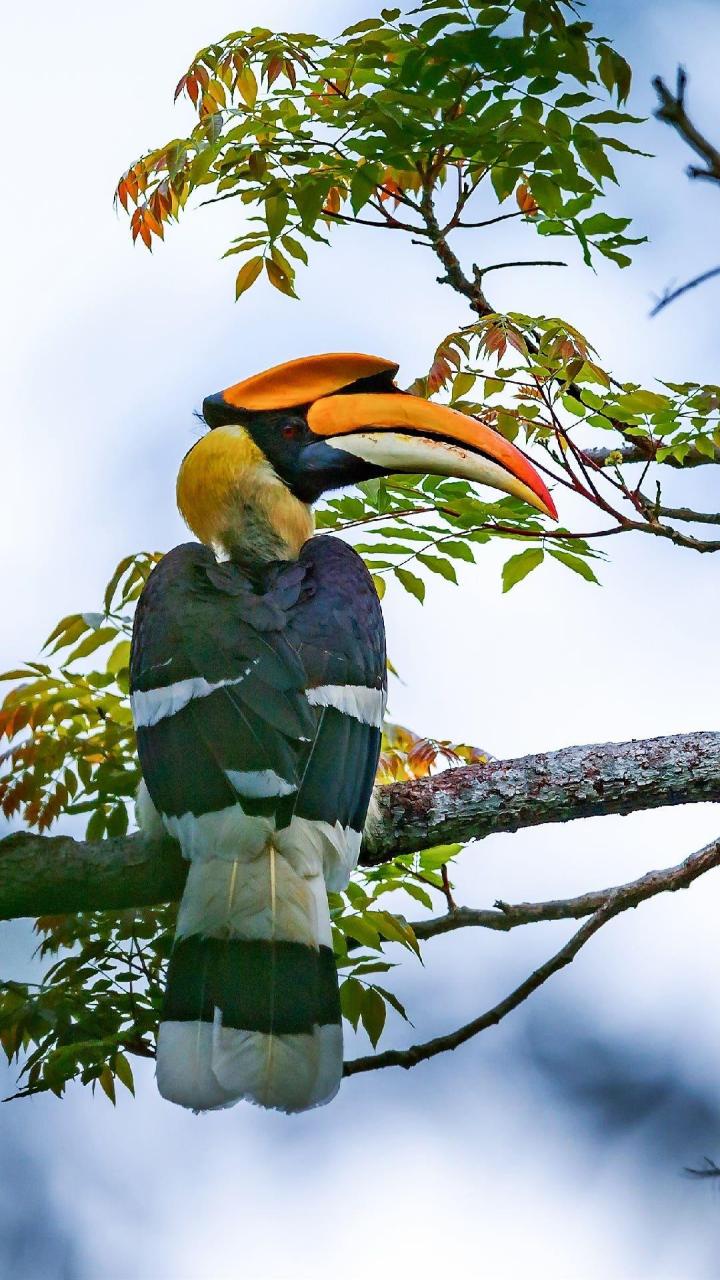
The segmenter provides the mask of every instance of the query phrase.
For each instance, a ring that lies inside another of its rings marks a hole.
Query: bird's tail
[[[321,858],[307,853],[299,865],[270,843],[254,858],[205,857],[191,862],[170,963],[157,1047],[157,1083],[163,1097],[197,1111],[227,1106],[241,1099],[287,1112],[300,1111],[329,1102],[339,1088],[342,1071],[342,1036],[337,974],[331,944],[330,922]]]

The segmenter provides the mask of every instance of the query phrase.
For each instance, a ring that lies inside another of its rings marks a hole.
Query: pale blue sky
[[[138,1072],[139,1098],[111,1108],[78,1088],[62,1103],[44,1098],[0,1109],[0,1256],[23,1241],[22,1280],[199,1280],[386,1275],[403,1266],[422,1278],[453,1269],[461,1275],[684,1279],[716,1275],[720,1203],[680,1176],[681,1165],[720,1153],[720,1016],[713,991],[719,891],[709,878],[692,891],[616,921],[526,1012],[456,1054],[405,1074],[394,1071],[349,1081],[330,1108],[290,1120],[246,1107],[198,1119],[159,1100],[149,1070]],[[422,368],[439,335],[467,319],[454,294],[436,287],[430,261],[372,233],[341,236],[301,283],[300,305],[259,287],[245,307],[233,304],[231,264],[218,260],[240,217],[230,204],[187,217],[152,257],[130,245],[126,222],[112,213],[111,193],[119,172],[137,153],[185,127],[190,109],[171,105],[173,85],[198,46],[240,24],[336,27],[368,12],[365,5],[214,0],[202,9],[184,0],[108,8],[80,0],[62,7],[40,0],[4,15],[4,89],[14,123],[4,136],[4,164],[16,185],[2,206],[6,419],[0,561],[7,610],[0,636],[0,668],[32,654],[61,613],[95,607],[114,561],[139,546],[168,547],[186,536],[174,508],[175,468],[196,430],[192,414],[206,393],[284,357],[334,348],[376,351],[399,359],[408,379]],[[425,610],[392,590],[384,602],[392,653],[405,682],[392,690],[393,715],[427,731],[481,742],[498,754],[716,726],[717,565],[640,537],[615,546],[599,591],[557,568],[500,598],[498,560],[492,553],[455,588],[434,583]],[[619,377],[717,378],[717,281],[649,322],[652,294],[716,262],[718,193],[683,177],[690,156],[670,131],[650,121],[641,144],[657,159],[624,163],[613,204],[652,236],[632,270],[571,268],[568,272],[500,273],[495,279],[497,306],[562,314],[586,332]],[[477,904],[579,892],[675,861],[718,832],[710,806],[499,836],[466,853],[459,869],[459,898]],[[525,936],[450,936],[429,945],[425,973],[408,964],[400,980],[416,1024],[414,1036],[425,1036],[475,1014],[560,944],[568,929],[562,924]],[[643,1],[631,7],[591,0],[587,13],[618,40],[636,67],[635,110],[651,110],[650,76],[687,62],[693,112],[713,130],[720,14],[715,4]],[[599,1067],[604,1049],[628,1053],[640,1100],[665,1095],[643,1121],[641,1103],[614,1129]],[[717,477],[710,468],[668,481],[668,498],[717,504]],[[467,258],[503,260],[514,235],[501,229],[463,246]],[[484,674],[488,654],[524,677],[522,702]],[[0,931],[6,961],[26,947],[22,926]],[[575,1067],[576,1101],[553,1050]]]

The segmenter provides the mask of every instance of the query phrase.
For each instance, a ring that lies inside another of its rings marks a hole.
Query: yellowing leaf
[[[237,78],[237,89],[246,104],[249,108],[253,108],[257,98],[258,87],[256,78],[250,66],[245,65]]]
[[[266,259],[265,264],[266,272],[271,284],[282,293],[292,298],[297,296],[294,291],[292,281],[283,269],[273,259]]]
[[[236,280],[236,300],[246,291],[251,287],[261,273],[263,265],[263,256],[257,256],[246,261],[238,273]]]

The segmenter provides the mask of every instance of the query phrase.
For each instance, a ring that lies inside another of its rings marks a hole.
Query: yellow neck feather
[[[209,431],[182,461],[177,483],[177,500],[181,514],[195,535],[222,556],[249,560],[294,559],[313,532],[314,526],[310,508],[293,496],[242,426],[225,426]]]

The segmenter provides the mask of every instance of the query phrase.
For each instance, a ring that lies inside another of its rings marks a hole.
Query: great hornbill
[[[202,411],[208,430],[183,458],[177,482],[178,508],[199,540],[172,549],[151,573],[138,605],[132,645],[131,698],[143,779],[138,798],[138,823],[148,834],[170,833],[190,863],[169,969],[157,1047],[157,1081],[162,1096],[196,1110],[227,1106],[242,1098],[288,1112],[328,1103],[339,1087],[342,1071],[341,1017],[326,890],[343,890],[356,863],[374,783],[386,697],[384,620],[371,578],[358,554],[337,537],[313,536],[312,503],[327,491],[396,472],[450,475],[490,484],[555,517],[553,499],[525,456],[492,429],[452,409],[404,393],[394,385],[397,364],[361,354],[325,354],[284,363],[205,399]]]

